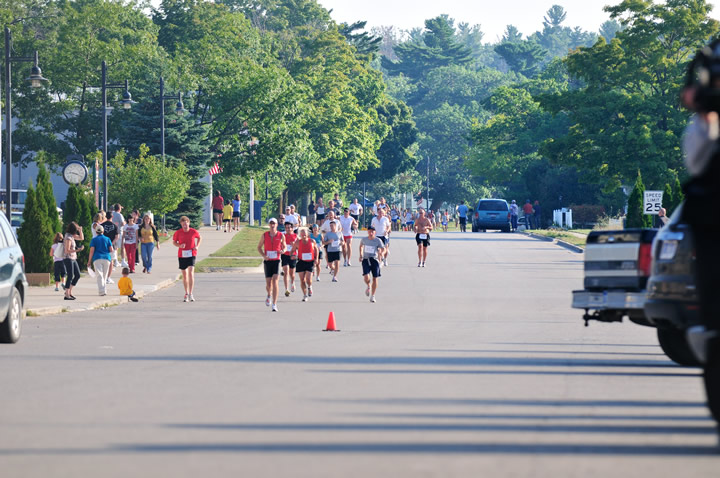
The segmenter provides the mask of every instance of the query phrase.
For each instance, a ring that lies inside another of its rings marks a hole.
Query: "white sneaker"
[[[388,266],[387,259],[383,259],[383,264],[384,266]]]
[[[373,303],[377,302],[376,301],[375,297],[373,294],[370,298],[370,302]]]
[[[338,282],[337,278],[338,277],[334,276],[333,275],[332,282]]]
[[[129,267],[128,263],[125,261],[123,261],[121,265],[123,267]]]
[[[278,308],[276,304],[272,304],[272,310],[273,312],[277,312],[278,310]]]
[[[196,301],[195,300],[195,299],[192,293],[190,294],[189,295],[189,300],[192,302]]]
[[[304,295],[302,300],[303,302],[307,302],[308,296],[306,295]]]
[[[420,268],[422,264],[422,262],[418,262],[418,263],[417,267]]]
[[[188,300],[188,294],[185,294],[184,297],[183,302],[188,302],[189,298]]]
[[[265,304],[266,306],[270,306],[271,304],[271,298],[269,295],[266,299]]]
[[[111,278],[107,278],[106,280],[106,284],[114,284],[114,282]]]
[[[352,266],[352,265],[350,261],[349,260],[347,264],[349,268],[350,267]]]
[[[422,262],[422,267],[425,267],[425,262]]]
[[[320,277],[318,274],[316,277],[316,281],[320,281]]]

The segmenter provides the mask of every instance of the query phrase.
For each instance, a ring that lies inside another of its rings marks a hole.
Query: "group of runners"
[[[296,275],[299,280],[303,296],[302,301],[307,302],[313,295],[313,283],[321,280],[321,267],[323,259],[333,282],[339,282],[340,262],[342,257],[344,267],[353,267],[353,244],[358,242],[357,257],[361,265],[366,295],[372,303],[376,303],[376,293],[382,267],[388,266],[388,258],[390,250],[390,235],[393,229],[391,220],[388,216],[389,208],[384,202],[379,202],[372,207],[373,216],[366,233],[359,241],[354,241],[354,236],[359,233],[359,225],[362,208],[355,199],[349,207],[343,207],[336,194],[336,199],[328,200],[327,207],[319,198],[315,206],[315,222],[308,227],[301,227],[300,218],[291,204],[279,219],[271,218],[268,222],[269,230],[264,233],[256,247],[263,260],[267,295],[265,303],[273,311],[277,311],[280,292],[280,276],[283,276],[284,295],[289,298],[296,290]],[[418,267],[425,267],[433,224],[421,208],[412,224],[418,249]],[[343,212],[338,216],[340,207]]]

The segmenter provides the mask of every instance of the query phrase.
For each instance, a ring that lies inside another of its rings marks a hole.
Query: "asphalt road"
[[[27,320],[20,343],[0,348],[0,477],[270,476],[317,477],[417,476],[560,477],[720,477],[720,456],[714,422],[708,418],[698,369],[677,367],[660,352],[653,330],[628,323],[583,325],[578,311],[570,309],[570,291],[582,284],[582,255],[516,234],[434,234],[427,268],[418,269],[414,242],[407,233],[393,238],[389,267],[384,269],[375,305],[366,300],[359,267],[341,268],[340,283],[332,284],[324,271],[311,302],[302,303],[300,291],[280,301],[278,314],[265,307],[263,279],[259,274],[199,274],[195,303],[183,303],[181,285],[160,291],[140,302],[102,310]],[[329,311],[334,311],[341,332],[323,332]]]

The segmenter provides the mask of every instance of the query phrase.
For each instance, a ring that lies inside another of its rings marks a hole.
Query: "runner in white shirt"
[[[354,232],[357,233],[358,229],[360,215],[361,215],[363,211],[363,207],[358,203],[358,199],[355,197],[349,207],[350,212],[350,216],[356,220],[357,224]]]
[[[329,211],[326,218],[321,226],[320,231],[323,235],[323,241],[325,236],[330,230],[330,223],[336,223],[336,231],[341,231],[341,225],[339,221],[335,216],[334,211]],[[327,255],[328,249],[326,245],[325,250],[326,268],[329,268],[328,253]]]
[[[376,230],[376,237],[382,241],[385,246],[382,252],[378,253],[383,262],[383,265],[387,266],[387,256],[389,252],[388,248],[389,246],[389,236],[391,228],[391,222],[385,214],[385,208],[379,207],[377,212],[377,216],[373,218],[371,224]]]
[[[344,262],[344,267],[351,266],[351,259],[353,231],[357,228],[357,222],[354,218],[350,216],[350,212],[349,208],[343,208],[343,215],[339,220],[342,227],[342,233],[344,241],[342,250]]]
[[[293,225],[293,231],[289,231],[289,232],[293,232],[298,228],[299,224],[299,223],[295,215],[294,215],[290,206],[288,206],[285,211],[284,220],[285,223],[292,223]]]

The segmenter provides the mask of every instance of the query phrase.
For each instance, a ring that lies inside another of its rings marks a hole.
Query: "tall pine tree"
[[[33,188],[32,184],[28,185],[23,214],[23,222],[18,231],[18,240],[25,256],[25,268],[27,272],[32,273],[51,272],[53,259],[48,255],[54,239],[54,233],[51,229],[47,214],[47,208],[43,196]]]
[[[648,228],[652,227],[652,217],[649,215],[645,215],[643,210],[644,202],[644,196],[645,188],[640,171],[638,170],[637,178],[632,192],[628,200],[628,209],[626,227],[629,228]]]
[[[47,208],[47,215],[52,232],[56,233],[61,231],[61,224],[57,209],[56,201],[49,173],[45,166],[45,158],[48,156],[43,152],[39,152],[36,158],[38,169],[36,195],[42,196]]]

